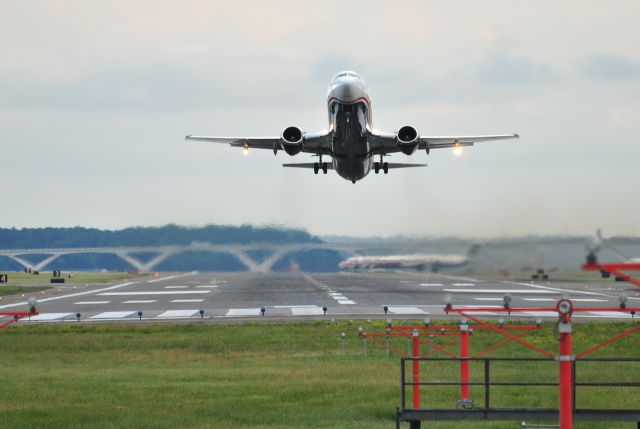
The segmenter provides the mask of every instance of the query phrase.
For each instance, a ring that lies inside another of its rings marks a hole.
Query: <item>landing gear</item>
[[[378,162],[374,162],[374,170],[375,174],[378,174],[381,168],[383,170],[384,174],[388,174],[388,171],[389,167],[387,162],[383,162],[383,154],[380,154],[380,161]]]
[[[313,166],[314,171],[314,175],[315,174],[317,175],[320,169],[320,167],[319,163],[315,162],[317,163],[314,163],[314,168]]]
[[[327,174],[328,168],[327,163],[325,162],[323,163],[322,164],[322,168],[323,174]]]
[[[322,154],[318,154],[319,158],[319,162],[314,163],[314,174],[318,174],[319,171],[322,170],[323,174],[327,174],[328,168],[328,167],[327,163],[322,161]]]

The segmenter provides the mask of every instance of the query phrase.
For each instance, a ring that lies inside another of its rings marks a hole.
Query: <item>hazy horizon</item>
[[[131,225],[277,224],[305,228],[314,235],[379,236],[446,235],[480,237],[539,235],[590,235],[600,227],[606,236],[635,235],[640,228],[640,201],[631,194],[639,178],[636,118],[640,116],[640,58],[637,47],[640,3],[581,1],[504,2],[495,0],[457,4],[413,1],[299,2],[290,1],[80,2],[31,1],[5,3],[0,14],[0,137],[2,144],[2,227],[83,226],[118,229]],[[358,70],[370,87],[374,127],[389,132],[409,123],[426,135],[520,133],[520,141],[480,143],[456,157],[448,150],[393,156],[388,161],[428,163],[428,168],[397,170],[368,177],[354,185],[331,172],[327,176],[279,166],[285,162],[308,162],[314,158],[255,150],[246,155],[226,145],[183,142],[186,134],[278,136],[283,128],[293,124],[311,132],[327,126],[326,89],[333,74],[344,69]]]

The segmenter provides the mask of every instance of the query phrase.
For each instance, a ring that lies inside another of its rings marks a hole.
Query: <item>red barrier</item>
[[[640,280],[622,272],[625,271],[640,271],[640,263],[599,263],[595,262],[593,263],[587,263],[583,264],[582,269],[586,271],[599,271],[602,273],[606,273],[611,274],[625,281],[633,284],[636,286],[640,286]]]
[[[12,324],[17,322],[21,319],[26,317],[35,316],[40,313],[34,311],[32,312],[0,312],[0,317],[12,317],[12,319],[4,323],[0,324],[0,330]]]
[[[413,366],[412,370],[413,388],[413,408],[420,408],[420,392],[419,387],[420,372],[419,367],[420,361],[416,360],[412,362]],[[419,331],[415,329],[412,334],[412,356],[417,358],[420,357],[420,352]]]

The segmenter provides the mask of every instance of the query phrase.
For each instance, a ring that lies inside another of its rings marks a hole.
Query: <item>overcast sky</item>
[[[484,237],[532,234],[590,234],[599,226],[605,234],[640,235],[640,139],[639,1],[478,1],[458,2],[402,1],[39,1],[22,0],[0,2],[0,190],[0,227],[77,226],[120,228],[136,225],[273,224],[302,227],[315,234],[372,235],[456,235]],[[425,135],[520,133],[520,141],[479,143],[456,158],[450,150],[392,156],[389,161],[429,162],[428,168],[399,170],[369,176],[354,185],[333,173],[315,176],[312,171],[280,168],[282,162],[309,161],[309,156],[253,150],[248,156],[226,145],[183,142],[186,134],[235,135],[277,135],[289,124],[311,131],[327,127],[326,88],[333,74],[346,68],[358,71],[369,84],[375,128],[392,131],[408,123]]]

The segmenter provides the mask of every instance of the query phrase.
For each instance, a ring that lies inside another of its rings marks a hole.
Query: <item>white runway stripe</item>
[[[92,316],[91,319],[114,319],[123,318],[133,314],[135,314],[135,312],[129,311],[111,311],[109,312],[104,312],[97,315]]]
[[[291,311],[292,315],[296,316],[315,315],[323,315],[324,313],[322,308],[318,307],[311,307],[306,306],[302,307],[293,307],[289,310]]]
[[[229,309],[225,315],[226,316],[257,316],[261,315],[261,313],[260,308],[250,308],[246,309]]]
[[[186,317],[190,317],[198,313],[199,310],[168,310],[161,314],[156,317],[157,318],[173,318]]]
[[[184,289],[188,287],[189,286],[166,286],[163,288],[168,289]]]
[[[44,321],[60,319],[71,315],[74,313],[42,313],[36,316],[32,316],[29,320],[34,321]]]
[[[453,283],[450,285],[455,286],[475,286],[475,284],[471,283]]]
[[[574,302],[607,302],[607,300],[603,299],[597,299],[593,298],[593,299],[588,298],[582,299],[576,298],[572,298],[570,299]]]
[[[170,301],[173,303],[185,303],[202,302],[205,300],[203,299],[178,299]]]
[[[556,300],[552,298],[524,298],[522,299],[526,301],[539,302],[555,302]]]
[[[536,289],[532,290],[516,289],[442,289],[447,292],[466,293],[481,293],[518,294],[558,294],[559,292],[544,290],[540,290]]]
[[[503,298],[487,298],[477,297],[472,299],[480,301],[503,301]]]
[[[200,286],[196,286],[196,288],[218,288],[218,285],[198,285]]]
[[[558,313],[553,311],[540,311],[536,312],[533,311],[529,312],[523,312],[523,314],[525,314],[536,317],[558,317]]]
[[[631,318],[631,315],[627,313],[624,313],[612,311],[592,311],[587,313],[590,314],[598,316],[614,318]]]
[[[206,294],[211,292],[209,291],[146,291],[142,292],[116,292],[102,293],[98,295],[105,296],[124,296],[145,295],[168,295],[191,294]]]
[[[109,301],[80,301],[82,302],[77,302],[74,304],[79,305],[85,305],[102,304],[107,304],[111,302]]]
[[[357,304],[353,301],[348,299],[340,299],[342,300],[337,300],[338,304],[345,305],[353,305]]]
[[[122,302],[125,304],[129,304],[150,303],[154,303],[158,301],[156,300],[128,300],[130,301],[126,301]]]
[[[444,285],[441,283],[420,283],[420,286],[427,287],[440,287]]]
[[[415,315],[420,314],[428,314],[428,313],[421,309],[417,307],[413,306],[388,306],[388,311],[393,314]]]

